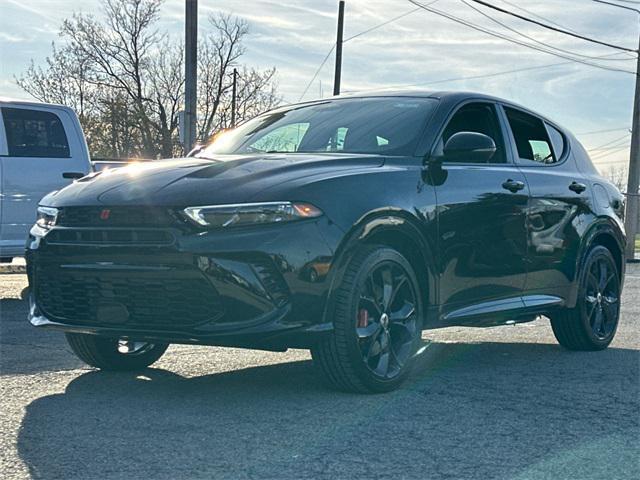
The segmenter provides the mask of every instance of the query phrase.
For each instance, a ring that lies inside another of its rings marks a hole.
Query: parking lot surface
[[[424,332],[425,348],[409,381],[395,393],[367,396],[328,391],[320,382],[306,350],[281,353],[174,345],[154,367],[137,374],[100,372],[86,367],[70,353],[61,333],[38,331],[27,324],[24,274],[0,274],[0,470],[2,478],[91,479],[148,478],[158,479],[241,478],[367,478],[640,479],[640,267],[630,264],[623,296],[621,325],[610,349],[594,353],[569,352],[558,347],[547,321],[487,329],[454,328]]]

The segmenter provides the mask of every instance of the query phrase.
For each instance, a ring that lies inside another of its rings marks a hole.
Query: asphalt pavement
[[[623,297],[621,323],[615,340],[607,351],[587,353],[565,351],[557,345],[547,321],[486,329],[454,328],[424,332],[425,349],[409,381],[395,393],[367,396],[333,392],[320,383],[306,350],[283,353],[174,345],[154,367],[137,374],[100,372],[83,366],[71,353],[61,334],[36,330],[26,323],[25,275],[0,274],[0,476],[4,479],[31,478],[56,479],[112,479],[129,478],[174,479],[314,478],[329,479],[381,478],[482,479],[640,479],[640,266],[630,264]]]

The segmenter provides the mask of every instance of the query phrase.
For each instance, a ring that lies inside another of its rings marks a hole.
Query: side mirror
[[[452,135],[446,143],[443,150],[445,160],[461,162],[486,163],[493,157],[497,150],[494,140],[486,135],[480,133],[463,131]]]

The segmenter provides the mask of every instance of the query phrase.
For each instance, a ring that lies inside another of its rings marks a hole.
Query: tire
[[[560,345],[570,350],[583,351],[601,350],[607,348],[615,336],[620,314],[620,277],[616,263],[610,251],[605,247],[597,245],[588,252],[579,275],[578,298],[575,308],[567,309],[551,316],[551,325],[555,336]]]
[[[309,272],[309,281],[312,283],[316,283],[318,280],[318,274],[316,270],[312,268]]]
[[[330,299],[328,313],[333,322],[334,331],[311,348],[312,358],[329,385],[340,390],[363,393],[387,392],[398,388],[409,374],[420,342],[423,320],[422,297],[416,275],[410,264],[399,252],[384,246],[364,246],[348,262],[341,280]]]
[[[141,370],[149,366],[159,359],[168,348],[168,344],[162,343],[153,344],[144,342],[123,342],[115,338],[104,337],[84,334],[67,333],[66,338],[69,345],[78,358],[87,364],[100,369],[112,371],[130,371]],[[125,344],[132,351],[128,353],[120,353],[119,346],[122,350]]]

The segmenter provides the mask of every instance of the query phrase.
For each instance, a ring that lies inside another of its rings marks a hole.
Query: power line
[[[418,7],[402,14],[389,20],[374,26],[358,33],[345,39],[343,43],[345,43],[349,41],[369,33],[382,27],[392,23],[418,11],[422,8]],[[436,3],[435,1],[430,4]]]
[[[396,85],[388,88],[402,87],[425,86],[462,80],[486,78],[527,71],[571,64],[575,62],[607,70],[636,74],[631,71],[604,66],[562,55],[525,43],[477,25],[441,11],[429,7],[439,0],[433,1],[425,5],[415,1],[409,0],[416,8],[403,13],[389,20],[376,25],[351,36],[344,40],[345,43],[392,23],[420,10],[426,10],[495,37],[546,53],[554,55],[570,61],[523,68],[473,76],[445,79],[429,82]],[[502,25],[518,34],[550,48],[586,58],[608,60],[628,60],[626,59],[606,59],[606,58],[620,53],[593,57],[570,52],[541,42],[511,28],[494,19],[489,17],[493,21]],[[324,58],[300,97],[299,102],[304,97],[335,49],[334,44]],[[559,24],[540,16],[506,0],[503,2],[551,23]],[[588,132],[580,135],[587,135],[601,132]],[[477,9],[467,4],[471,8]]]
[[[573,33],[579,33],[575,30],[567,27],[553,20],[538,14],[521,6],[507,0],[500,0],[504,3],[520,10],[532,16],[557,26],[566,30]],[[625,54],[630,56],[631,58],[635,58],[635,54],[628,52],[624,52]],[[593,1],[604,3],[608,3],[601,0],[595,0]]]
[[[354,39],[367,34],[382,27],[392,23],[418,11],[422,8],[421,7],[417,7],[389,20],[374,26],[349,37],[343,41],[343,44],[348,42]],[[299,102],[304,97],[313,83],[335,49],[336,45],[334,44],[328,52],[323,60],[315,72],[312,78],[305,88],[304,92],[300,95]],[[434,5],[438,0],[434,0],[426,5]]]
[[[625,135],[614,140],[613,140],[588,150],[591,151],[598,150],[611,145],[627,139],[631,134],[630,133],[626,133]]]
[[[387,21],[383,22],[349,37],[342,42],[346,43],[358,37],[362,36],[371,32],[405,17],[418,11],[423,8],[419,6],[417,8],[410,10]],[[425,6],[430,6],[438,2],[440,0],[433,0]]]
[[[301,101],[302,99],[306,94],[313,83],[317,77],[321,70],[328,60],[331,54],[334,50],[335,49],[335,45],[333,45],[326,55],[317,69],[314,74],[312,78],[307,85],[304,90],[298,101]]]
[[[593,0],[594,2],[609,5],[628,10],[633,11],[640,14],[640,10],[635,8],[630,7],[602,0]]]
[[[532,23],[553,31],[577,38],[593,43],[598,44],[623,51],[637,53],[637,50],[632,49],[616,45],[571,32],[567,30],[555,27],[524,16],[519,14],[502,8],[481,0],[470,0],[474,2],[505,14],[513,16],[527,22]]]
[[[487,34],[525,47],[562,58],[605,70],[627,73],[633,75],[637,74],[632,71],[613,67],[605,66],[555,52],[518,40],[495,31],[478,25],[437,9],[422,4],[414,0],[407,0],[411,3],[425,10],[466,26],[473,29]]]
[[[611,154],[612,155],[621,151],[628,150],[630,147],[630,139],[625,143],[620,143],[610,147],[601,149],[594,152],[590,151],[588,152],[592,155],[592,159],[599,160],[600,158],[604,158]]]
[[[624,150],[630,148],[630,139],[624,142],[626,143],[618,143],[610,147],[597,152],[592,154],[592,159],[597,159],[604,158],[608,156]]]
[[[625,130],[628,131],[630,130],[629,127],[623,127],[621,128],[617,128],[601,130],[592,131],[579,133],[577,135],[585,136],[588,135],[592,135],[596,134],[612,132]]]
[[[511,2],[507,0],[500,0],[504,3],[520,10],[532,16],[557,26],[558,27],[563,28],[573,33],[577,33],[576,31],[566,27],[548,18],[542,16],[536,13],[521,6]]]
[[[628,149],[630,147],[627,145],[625,146],[611,151],[599,156],[593,156],[590,158],[594,161],[598,161],[599,163],[602,159],[610,156],[624,151]],[[626,163],[629,161],[625,159],[621,159],[623,160],[612,160],[611,163],[622,162]]]
[[[586,55],[556,47],[523,33],[496,19],[487,14],[478,8],[475,7],[465,0],[460,1],[467,6],[491,21],[509,30],[514,33],[543,46],[555,50],[566,53],[567,54],[589,59],[598,59],[598,57]],[[626,58],[606,59],[610,61],[626,61],[635,60],[635,57]]]
[[[573,64],[576,62],[569,61],[533,66],[491,73],[460,77],[456,77],[425,82],[392,85],[384,88],[385,89],[404,88],[410,87],[427,86],[465,80],[471,80],[495,77],[504,75],[554,67]],[[360,92],[364,92],[380,90],[380,87],[363,90],[357,90]],[[621,51],[613,54],[608,54],[607,56],[623,54]],[[618,131],[624,129],[616,129],[614,130],[606,130],[607,131]],[[599,132],[589,132],[586,134],[595,133],[601,133]]]

